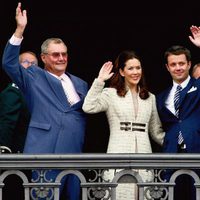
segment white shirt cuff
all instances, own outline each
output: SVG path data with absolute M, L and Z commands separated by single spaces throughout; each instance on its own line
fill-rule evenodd
M 10 43 L 10 44 L 18 46 L 20 45 L 23 39 L 23 36 L 22 38 L 18 38 L 13 35 L 15 34 L 13 34 L 9 41 Z

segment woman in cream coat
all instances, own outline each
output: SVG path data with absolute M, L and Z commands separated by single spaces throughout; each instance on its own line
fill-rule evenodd
M 83 106 L 83 110 L 87 113 L 91 113 L 106 112 L 110 130 L 110 136 L 107 151 L 107 153 L 152 153 L 152 150 L 149 137 L 150 132 L 152 139 L 161 145 L 163 141 L 164 133 L 161 127 L 161 123 L 157 111 L 155 100 L 155 96 L 146 90 L 144 82 L 144 75 L 139 57 L 132 51 L 124 51 L 120 53 L 115 62 L 114 68 L 114 72 L 112 72 L 113 65 L 110 61 L 105 63 L 100 70 L 98 78 L 95 79 L 85 99 Z M 119 184 L 116 191 L 117 200 L 132 200 L 137 199 L 137 188 L 135 184 Z M 152 181 L 152 173 L 148 172 L 145 170 L 140 170 L 139 173 L 144 181 Z M 114 174 L 114 170 L 109 170 L 109 172 L 104 175 L 104 178 L 112 180 Z M 106 80 L 110 79 L 110 87 L 104 88 Z

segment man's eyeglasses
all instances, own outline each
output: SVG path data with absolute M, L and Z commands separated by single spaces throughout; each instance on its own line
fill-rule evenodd
M 43 53 L 51 56 L 54 58 L 59 58 L 61 55 L 64 59 L 65 58 L 68 56 L 67 52 L 54 52 L 50 53 Z
M 38 64 L 34 61 L 31 62 L 27 60 L 24 60 L 19 63 L 23 64 L 21 65 L 26 64 L 30 66 L 32 65 L 36 65 Z

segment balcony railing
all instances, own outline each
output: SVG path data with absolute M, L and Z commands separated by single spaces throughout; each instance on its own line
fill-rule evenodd
M 119 184 L 124 184 L 137 183 L 139 194 L 139 200 L 148 199 L 164 199 L 173 200 L 173 196 L 175 183 L 177 177 L 183 174 L 193 177 L 196 189 L 196 199 L 200 200 L 200 180 L 197 174 L 195 173 L 196 169 L 200 169 L 200 154 L 66 154 L 49 155 L 6 154 L 0 154 L 0 168 L 1 172 L 0 179 L 0 199 L 4 200 L 2 191 L 5 185 L 4 182 L 7 177 L 12 174 L 19 176 L 22 181 L 24 190 L 24 200 L 37 199 L 38 196 L 44 198 L 49 192 L 53 193 L 49 199 L 58 200 L 60 195 L 59 187 L 61 179 L 68 174 L 74 174 L 79 178 L 81 185 L 81 196 L 82 200 L 94 200 L 98 199 L 105 200 L 107 199 L 116 200 L 116 189 Z M 61 171 L 54 182 L 45 178 L 45 170 L 59 169 Z M 153 172 L 153 180 L 150 182 L 144 182 L 137 170 L 144 170 Z M 40 181 L 32 182 L 28 176 L 23 172 L 26 170 L 37 170 L 40 175 Z M 104 180 L 103 173 L 109 169 L 117 170 L 112 180 Z M 163 180 L 162 177 L 163 170 L 167 169 L 173 169 L 174 171 L 169 181 Z M 33 197 L 33 193 L 38 195 L 37 197 Z

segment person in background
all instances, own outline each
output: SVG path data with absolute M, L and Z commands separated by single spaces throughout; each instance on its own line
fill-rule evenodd
M 1 151 L 3 152 L 22 153 L 23 151 L 28 126 L 30 118 L 30 114 L 29 112 L 24 98 L 23 95 L 16 84 L 14 83 L 10 83 L 0 94 L 0 143 Z M 19 62 L 24 68 L 28 68 L 32 65 L 38 65 L 38 61 L 35 53 L 34 53 L 30 51 L 26 51 L 26 52 L 21 53 L 19 57 Z
M 114 64 L 114 72 L 112 72 L 113 66 L 112 62 L 109 61 L 103 64 L 102 68 L 100 69 L 98 77 L 94 81 L 84 101 L 83 110 L 87 113 L 92 114 L 102 112 L 106 112 L 107 117 L 110 129 L 110 136 L 107 149 L 107 153 L 152 153 L 152 148 L 150 142 L 150 136 L 159 144 L 161 145 L 164 137 L 164 133 L 161 127 L 161 123 L 157 111 L 155 97 L 153 94 L 148 91 L 145 84 L 143 68 L 140 59 L 134 51 L 123 51 L 118 56 Z M 138 194 L 136 184 L 119 184 L 117 188 L 117 200 L 138 199 Z M 139 170 L 139 173 L 145 182 L 152 180 L 152 176 L 151 171 Z M 109 172 L 104 175 L 104 179 L 113 179 L 115 171 L 113 170 L 109 170 Z M 105 82 L 110 79 L 110 86 L 104 88 Z
M 14 83 L 9 83 L 7 87 L 0 93 L 0 145 L 1 153 L 22 153 L 23 151 L 25 140 L 27 134 L 27 130 L 30 118 L 30 114 L 27 107 L 24 97 L 17 85 Z M 4 180 L 5 185 L 3 188 L 3 199 L 7 200 L 12 199 L 15 195 L 15 199 L 18 200 L 24 199 L 24 191 L 22 185 L 22 180 L 15 175 L 10 175 Z M 19 62 L 24 68 L 28 68 L 32 65 L 38 65 L 38 60 L 35 53 L 30 51 L 26 51 L 21 53 L 19 57 Z M 29 178 L 30 176 L 30 171 L 24 171 Z
M 189 76 L 189 71 L 191 67 L 191 52 L 187 48 L 180 45 L 174 45 L 167 49 L 164 55 L 166 68 L 170 74 L 172 79 L 172 84 L 168 88 L 157 95 L 157 107 L 158 111 L 163 127 L 166 132 L 164 140 L 163 149 L 163 153 L 200 153 L 200 137 L 199 133 L 200 127 L 199 119 L 200 107 L 200 80 L 194 78 Z M 175 199 L 180 200 L 190 200 L 195 199 L 195 193 L 193 185 L 193 180 L 189 177 L 184 175 L 177 179 L 177 183 L 174 194 Z M 194 26 L 191 26 L 191 30 L 192 36 L 189 36 L 190 40 L 197 46 L 200 47 L 200 29 Z M 171 170 L 167 170 L 164 177 L 168 180 L 173 172 Z
M 200 63 L 198 63 L 194 65 L 192 69 L 192 77 L 196 78 L 197 80 L 200 76 Z
M 22 92 L 26 99 L 27 104 L 31 114 L 30 122 L 23 152 L 27 154 L 56 154 L 77 153 L 81 153 L 83 148 L 86 124 L 86 116 L 82 109 L 83 102 L 88 90 L 88 84 L 83 80 L 67 72 L 66 71 L 68 60 L 68 49 L 64 42 L 59 38 L 50 38 L 44 41 L 41 47 L 41 58 L 44 64 L 44 69 L 34 65 L 30 66 L 28 69 L 24 69 L 20 64 L 18 59 L 21 43 L 23 39 L 23 34 L 27 24 L 27 11 L 21 9 L 21 3 L 18 3 L 16 10 L 16 20 L 17 26 L 15 32 L 8 42 L 4 50 L 2 62 L 2 66 L 11 79 L 15 82 Z M 60 188 L 60 193 L 63 192 L 65 199 L 72 200 L 79 200 L 80 196 L 80 182 L 77 176 L 69 174 L 63 178 Z M 48 182 L 54 181 L 60 171 L 58 170 L 46 170 L 42 179 Z M 43 172 L 38 171 L 33 174 L 33 182 L 40 181 L 40 178 L 43 174 Z M 34 194 L 36 199 L 44 199 L 42 190 L 41 192 L 36 191 Z M 48 193 L 45 199 L 50 198 L 51 194 L 51 190 L 48 190 Z

